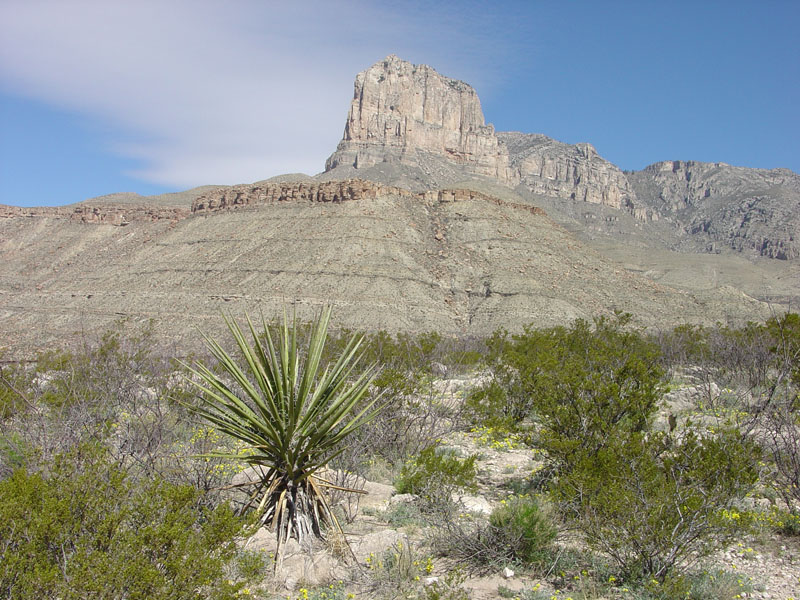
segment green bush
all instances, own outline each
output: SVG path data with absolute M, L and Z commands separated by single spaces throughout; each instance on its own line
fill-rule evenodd
M 619 315 L 614 319 L 597 319 L 593 325 L 579 320 L 570 327 L 537 331 L 528 327 L 523 334 L 495 344 L 494 383 L 512 408 L 524 400 L 530 415 L 539 422 L 537 443 L 547 456 L 548 488 L 555 505 L 585 537 L 591 547 L 604 552 L 618 564 L 626 576 L 655 578 L 662 582 L 675 568 L 683 568 L 691 559 L 711 553 L 721 545 L 735 524 L 719 516 L 750 490 L 757 480 L 758 447 L 733 427 L 702 435 L 693 431 L 690 422 L 671 436 L 654 431 L 652 426 L 665 388 L 658 346 L 638 332 L 630 330 L 628 315 Z
M 136 484 L 98 448 L 85 446 L 57 458 L 46 474 L 17 470 L 0 484 L 0 541 L 3 559 L 0 563 L 0 596 L 13 599 L 42 598 L 196 598 L 200 589 L 207 598 L 233 598 L 240 585 L 227 582 L 225 567 L 235 558 L 235 537 L 241 534 L 244 524 L 224 506 L 211 510 L 201 508 L 197 490 L 187 486 L 178 486 L 157 480 Z
M 540 419 L 543 427 L 541 434 L 553 459 L 564 460 L 577 446 L 600 448 L 606 439 L 616 436 L 619 430 L 645 430 L 651 423 L 658 406 L 663 384 L 663 371 L 658 363 L 659 355 L 657 346 L 635 331 L 627 330 L 630 315 L 619 315 L 614 319 L 599 318 L 593 324 L 579 319 L 570 328 L 558 327 L 542 330 L 527 326 L 522 334 L 509 337 L 503 333 L 496 334 L 489 343 L 492 381 L 467 402 L 479 421 L 500 421 L 511 427 L 519 426 L 528 416 Z
M 759 449 L 733 429 L 702 436 L 689 430 L 678 440 L 656 432 L 638 433 L 619 438 L 596 451 L 585 450 L 576 455 L 551 486 L 552 496 L 564 512 L 584 535 L 591 548 L 603 551 L 615 561 L 626 576 L 652 578 L 662 581 L 676 568 L 680 568 L 723 547 L 731 536 L 740 533 L 738 522 L 725 516 L 738 500 L 749 492 L 758 479 Z
M 431 446 L 421 451 L 418 456 L 405 464 L 395 482 L 395 487 L 399 493 L 410 493 L 423 495 L 434 494 L 434 490 L 467 489 L 474 490 L 476 486 L 476 471 L 475 462 L 478 455 L 471 455 L 463 460 L 437 446 Z
M 18 413 L 29 407 L 29 401 L 26 394 L 27 389 L 30 384 L 30 377 L 25 371 L 24 367 L 16 364 L 4 364 L 0 363 L 0 421 L 14 416 Z
M 557 534 L 557 530 L 551 516 L 544 511 L 534 497 L 526 496 L 514 496 L 502 502 L 491 514 L 489 520 L 498 543 L 510 552 L 513 559 L 526 563 L 539 563 L 549 555 L 548 551 L 551 547 Z

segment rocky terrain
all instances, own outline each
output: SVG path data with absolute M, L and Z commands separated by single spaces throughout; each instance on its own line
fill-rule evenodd
M 556 212 L 570 213 L 583 204 L 603 205 L 633 215 L 635 219 L 650 223 L 665 220 L 668 225 L 649 227 L 658 243 L 672 250 L 713 253 L 729 250 L 784 260 L 800 257 L 800 176 L 786 169 L 759 170 L 714 163 L 671 161 L 657 163 L 637 172 L 626 173 L 600 156 L 591 143 L 565 144 L 539 134 L 496 132 L 485 121 L 477 95 L 468 84 L 442 76 L 426 65 L 412 65 L 392 55 L 357 76 L 343 140 L 326 165 L 326 176 L 354 176 L 413 187 L 438 187 L 469 176 L 487 176 L 536 202 L 542 197 L 565 201 L 555 203 Z
M 485 335 L 500 327 L 516 329 L 529 322 L 547 325 L 624 310 L 633 313 L 643 326 L 666 327 L 684 321 L 708 323 L 760 319 L 800 296 L 800 176 L 785 169 L 767 171 L 693 162 L 662 162 L 635 173 L 624 173 L 587 143 L 568 145 L 537 134 L 495 132 L 485 121 L 478 96 L 468 84 L 439 75 L 434 69 L 389 56 L 357 76 L 342 140 L 319 176 L 285 175 L 248 185 L 212 186 L 147 198 L 132 194 L 115 194 L 60 208 L 0 207 L 0 348 L 18 352 L 105 328 L 118 318 L 156 319 L 174 342 L 215 325 L 220 309 L 275 312 L 286 303 L 296 303 L 302 316 L 325 303 L 334 303 L 340 326 L 397 331 L 437 330 L 453 335 Z
M 676 242 L 676 247 L 696 252 L 718 252 L 722 247 L 782 260 L 800 258 L 800 176 L 787 169 L 764 170 L 735 167 L 722 163 L 707 163 L 676 161 L 665 161 L 627 175 L 640 200 L 647 204 L 651 218 L 667 219 L 678 227 L 681 234 Z
M 485 124 L 480 102 L 474 89 L 463 82 L 444 77 L 427 65 L 413 65 L 393 55 L 356 76 L 353 100 L 348 115 L 343 138 L 336 151 L 326 162 L 326 171 L 330 171 L 341 165 L 361 169 L 383 162 L 418 163 L 418 155 L 431 154 L 454 162 L 466 173 L 490 176 L 505 181 L 511 180 L 507 153 L 501 147 L 492 127 Z
M 415 586 L 446 582 L 447 572 L 456 566 L 452 560 L 431 553 L 430 543 L 435 544 L 436 518 L 419 513 L 420 498 L 412 494 L 398 494 L 392 481 L 376 469 L 370 480 L 362 480 L 358 487 L 367 493 L 358 497 L 336 496 L 347 517 L 346 534 L 360 568 L 335 555 L 329 548 L 319 547 L 310 553 L 294 540 L 289 540 L 287 555 L 274 577 L 262 582 L 268 597 L 281 597 L 289 589 L 291 599 L 304 597 L 295 590 L 302 587 L 312 594 L 317 590 L 325 590 L 331 581 L 339 581 L 342 588 L 357 597 L 398 597 L 375 585 L 389 569 L 377 561 L 397 551 L 398 544 L 407 548 L 420 564 L 428 564 L 430 570 L 411 571 L 406 581 L 395 579 L 391 583 L 404 585 L 410 598 Z M 695 565 L 695 570 L 710 573 L 726 572 L 737 589 L 732 592 L 722 586 L 703 597 L 727 597 L 786 600 L 796 597 L 800 588 L 800 540 L 795 536 L 781 536 L 756 528 L 750 531 L 742 529 L 728 547 Z M 516 489 L 543 465 L 542 458 L 511 435 L 502 439 L 493 438 L 487 428 L 469 431 L 449 430 L 441 424 L 442 446 L 457 457 L 476 456 L 478 488 L 472 491 L 454 491 L 451 499 L 459 505 L 460 518 L 484 519 L 495 509 L 514 495 Z M 483 569 L 467 566 L 466 575 L 460 586 L 471 600 L 498 600 L 502 598 L 641 598 L 623 585 L 612 586 L 605 578 L 598 581 L 598 573 L 582 570 L 565 560 L 554 565 L 555 571 L 566 570 L 565 577 L 547 576 L 513 563 L 488 565 Z M 666 396 L 666 405 L 659 415 L 659 427 L 665 427 L 668 414 L 697 417 L 698 409 L 711 394 L 719 396 L 720 388 L 713 382 L 700 385 L 690 377 L 676 382 L 675 389 Z M 481 381 L 480 377 L 462 375 L 432 381 L 430 402 L 454 409 Z M 275 535 L 262 528 L 247 543 L 247 548 L 274 556 L 276 549 Z M 561 549 L 580 548 L 584 559 L 591 553 L 566 527 L 557 538 Z M 748 498 L 760 510 L 768 512 L 773 505 L 766 497 Z M 342 472 L 327 471 L 325 477 L 334 481 L 343 480 Z M 244 471 L 233 479 L 237 482 L 246 481 L 252 474 Z M 425 576 L 424 582 L 412 578 L 417 571 Z
M 73 219 L 71 211 L 53 215 L 48 209 L 0 218 L 0 314 L 3 346 L 13 348 L 49 345 L 63 339 L 106 327 L 121 317 L 152 318 L 166 325 L 173 341 L 219 326 L 219 310 L 260 311 L 276 315 L 286 303 L 297 303 L 300 316 L 308 316 L 324 303 L 334 302 L 339 325 L 359 328 L 415 331 L 434 330 L 455 335 L 485 335 L 502 326 L 516 329 L 529 322 L 547 325 L 623 310 L 636 314 L 642 324 L 656 326 L 687 320 L 699 322 L 767 316 L 764 305 L 729 287 L 692 295 L 632 274 L 582 244 L 537 208 L 466 189 L 417 193 L 363 181 L 332 183 L 282 183 L 226 188 L 200 196 L 181 219 L 135 220 L 136 206 L 115 214 L 129 224 L 123 226 L 101 219 L 91 223 Z

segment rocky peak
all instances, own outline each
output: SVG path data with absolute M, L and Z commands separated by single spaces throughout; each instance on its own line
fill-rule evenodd
M 326 171 L 342 166 L 364 169 L 382 162 L 417 163 L 427 153 L 458 163 L 466 172 L 505 180 L 509 178 L 507 153 L 500 147 L 491 125 L 486 125 L 478 96 L 473 88 L 466 83 L 443 76 L 427 65 L 415 65 L 391 55 L 357 75 L 343 138 L 336 151 L 326 162 Z
M 415 65 L 391 55 L 357 75 L 342 142 L 326 163 L 326 177 L 373 177 L 387 183 L 406 185 L 409 180 L 421 181 L 424 187 L 442 187 L 475 175 L 493 178 L 506 185 L 522 185 L 534 193 L 570 200 L 584 201 L 632 211 L 639 216 L 634 203 L 635 195 L 627 179 L 616 166 L 602 158 L 591 144 L 567 145 L 538 134 L 496 133 L 491 125 L 486 125 L 479 98 L 474 89 L 466 83 L 443 76 L 427 65 Z

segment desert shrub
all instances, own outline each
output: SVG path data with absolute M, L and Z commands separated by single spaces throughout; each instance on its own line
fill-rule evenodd
M 567 330 L 558 330 L 549 335 L 546 343 L 542 345 L 538 335 L 521 337 L 519 359 L 527 392 L 531 395 L 534 413 L 540 421 L 539 444 L 560 467 L 569 464 L 577 453 L 596 452 L 621 435 L 645 431 L 652 425 L 663 391 L 663 372 L 658 363 L 658 349 L 637 332 L 627 330 L 628 316 L 623 316 L 614 320 L 598 319 L 593 326 L 584 321 L 577 321 Z
M 508 397 L 527 395 L 530 413 L 539 422 L 536 441 L 548 460 L 546 485 L 555 504 L 592 547 L 611 557 L 627 575 L 649 577 L 662 581 L 676 568 L 682 569 L 720 546 L 733 524 L 720 518 L 721 510 L 729 508 L 752 488 L 757 479 L 758 448 L 736 428 L 721 428 L 703 435 L 693 432 L 691 422 L 672 436 L 653 431 L 653 423 L 664 391 L 664 375 L 658 347 L 639 332 L 629 329 L 629 316 L 619 315 L 613 319 L 597 319 L 593 325 L 579 320 L 570 327 L 538 331 L 529 328 L 505 344 L 499 362 L 501 377 L 494 379 Z
M 505 386 L 495 379 L 470 391 L 465 402 L 466 415 L 473 428 L 482 427 L 487 427 L 499 432 L 517 432 L 523 420 L 529 415 L 531 407 L 529 398 L 520 393 L 516 393 L 509 381 Z M 499 374 L 496 369 L 494 375 L 496 379 Z
M 431 384 L 430 377 L 420 372 L 410 372 L 390 367 L 384 367 L 370 388 L 370 399 L 378 398 L 382 409 L 372 420 L 352 435 L 348 445 L 332 464 L 335 468 L 367 474 L 377 461 L 386 465 L 389 471 L 396 473 L 404 464 L 425 449 L 432 446 L 459 426 L 460 420 L 453 408 L 437 396 Z
M 346 449 L 331 463 L 334 468 L 356 472 L 365 475 L 371 473 L 376 461 L 395 473 L 408 460 L 461 425 L 461 403 L 449 404 L 440 398 L 433 385 L 434 379 L 449 373 L 460 372 L 473 367 L 481 360 L 482 340 L 445 337 L 433 331 L 415 335 L 404 333 L 392 335 L 384 331 L 363 334 L 362 346 L 365 361 L 379 364 L 381 368 L 370 389 L 370 398 L 380 397 L 381 413 L 352 436 Z M 352 332 L 346 329 L 332 332 L 323 357 L 328 359 L 339 351 Z
M 766 326 L 771 338 L 771 371 L 767 387 L 750 410 L 751 414 L 749 429 L 764 449 L 770 460 L 770 472 L 767 478 L 788 506 L 793 508 L 796 515 L 800 504 L 800 315 L 793 312 L 767 320 Z
M 737 522 L 724 517 L 725 512 L 752 489 L 758 478 L 758 448 L 733 428 L 704 436 L 687 429 L 679 440 L 656 432 L 636 433 L 618 439 L 597 450 L 584 450 L 576 454 L 551 486 L 551 494 L 564 513 L 584 535 L 590 546 L 609 555 L 628 577 L 652 577 L 662 582 L 676 568 L 683 569 L 720 548 L 739 531 Z
M 575 444 L 597 447 L 620 429 L 643 430 L 651 423 L 660 398 L 663 372 L 658 363 L 658 348 L 636 331 L 627 330 L 630 315 L 619 315 L 613 319 L 599 318 L 592 324 L 580 319 L 568 328 L 558 327 L 542 330 L 526 327 L 523 333 L 510 338 L 504 333 L 495 334 L 490 343 L 491 382 L 468 403 L 475 412 L 477 421 L 502 419 L 508 427 L 513 427 L 532 415 L 541 419 L 544 428 L 541 435 L 550 438 L 548 445 L 551 455 L 563 457 L 571 452 Z
M 475 462 L 478 455 L 471 455 L 463 459 L 459 458 L 454 454 L 439 446 L 432 446 L 423 450 L 414 458 L 403 466 L 400 473 L 395 481 L 395 487 L 399 493 L 409 493 L 421 495 L 437 495 L 442 491 L 449 492 L 458 489 L 476 489 L 476 471 Z
M 24 378 L 17 377 L 13 393 L 24 401 L 25 411 L 17 411 L 16 418 L 0 422 L 3 437 L 11 443 L 0 449 L 0 463 L 21 465 L 18 456 L 23 455 L 29 468 L 36 471 L 39 463 L 46 464 L 55 456 L 85 442 L 102 442 L 115 456 L 122 467 L 139 471 L 142 475 L 166 477 L 178 481 L 184 472 L 173 460 L 174 446 L 187 431 L 183 425 L 185 414 L 170 398 L 183 393 L 171 362 L 156 352 L 152 329 L 129 331 L 121 324 L 95 341 L 86 340 L 82 346 L 72 351 L 50 351 L 40 354 L 36 362 L 26 368 Z
M 372 553 L 364 559 L 368 578 L 369 597 L 380 597 L 385 594 L 391 597 L 396 597 L 397 590 L 402 589 L 405 597 L 415 598 L 420 597 L 423 579 L 432 573 L 434 568 L 433 557 L 429 555 L 423 555 L 417 547 L 406 541 L 397 543 L 380 554 Z
M 512 559 L 524 563 L 541 563 L 549 554 L 549 550 L 555 539 L 557 530 L 552 518 L 540 505 L 539 501 L 533 496 L 513 496 L 501 503 L 490 515 L 489 522 L 492 528 L 491 532 L 501 546 L 510 554 Z
M 7 363 L 0 362 L 0 421 L 10 418 L 32 406 L 27 396 L 31 378 L 22 365 L 11 362 Z
M 466 590 L 461 587 L 466 579 L 466 575 L 459 567 L 450 570 L 430 585 L 426 585 L 413 596 L 413 600 L 470 600 L 470 596 Z
M 327 586 L 309 587 L 300 587 L 294 595 L 279 596 L 280 600 L 286 599 L 287 600 L 353 600 L 355 595 L 346 591 L 343 582 L 339 581 L 340 582 L 328 584 Z
M 376 515 L 388 524 L 395 528 L 411 526 L 424 525 L 425 521 L 422 513 L 417 503 L 409 502 L 397 502 L 387 507 L 386 509 L 376 513 Z
M 668 367 L 682 366 L 691 368 L 692 374 L 709 384 L 716 383 L 729 390 L 719 398 L 726 403 L 717 413 L 727 414 L 763 448 L 766 462 L 763 480 L 770 483 L 788 506 L 793 506 L 800 501 L 800 424 L 797 416 L 800 411 L 800 316 L 796 312 L 771 317 L 763 324 L 750 323 L 738 328 L 718 325 L 712 328 L 680 326 L 668 334 L 659 336 L 659 342 L 664 349 Z
M 774 333 L 768 325 L 750 322 L 740 327 L 717 324 L 711 328 L 697 325 L 679 325 L 671 331 L 661 333 L 653 338 L 662 350 L 662 363 L 666 368 L 689 367 L 707 381 L 713 381 L 725 387 L 740 387 L 748 389 L 763 389 L 768 383 L 773 361 Z
M 88 597 L 171 598 L 196 598 L 199 589 L 209 598 L 234 598 L 239 585 L 230 583 L 225 575 L 227 566 L 235 557 L 235 537 L 240 534 L 244 525 L 225 505 L 213 510 L 202 508 L 197 491 L 187 486 L 177 486 L 161 480 L 134 482 L 110 460 L 106 452 L 97 446 L 82 446 L 65 455 L 58 455 L 43 474 L 19 469 L 0 484 L 0 594 L 7 598 L 84 598 Z
M 424 514 L 429 526 L 427 531 L 428 543 L 437 554 L 457 563 L 471 573 L 484 574 L 500 569 L 513 563 L 529 570 L 539 571 L 543 574 L 555 568 L 560 562 L 561 552 L 556 556 L 554 543 L 557 531 L 556 521 L 550 511 L 542 506 L 536 498 L 524 496 L 510 498 L 496 508 L 489 517 L 465 512 L 463 506 L 455 502 L 439 502 Z
M 737 600 L 748 595 L 753 589 L 750 578 L 738 573 L 721 570 L 695 571 L 684 574 L 674 574 L 667 577 L 662 581 L 650 580 L 636 583 L 634 594 L 642 600 L 672 600 L 677 598 L 689 600 Z

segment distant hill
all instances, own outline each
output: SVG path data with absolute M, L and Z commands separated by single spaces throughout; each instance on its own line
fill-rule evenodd
M 121 318 L 157 321 L 163 341 L 196 349 L 199 331 L 220 331 L 220 311 L 277 313 L 292 303 L 301 318 L 332 302 L 337 325 L 358 329 L 418 332 L 432 330 L 454 335 L 486 335 L 500 327 L 516 330 L 529 323 L 546 326 L 623 311 L 632 312 L 640 325 L 658 329 L 684 322 L 707 323 L 762 319 L 800 297 L 800 262 L 798 258 L 800 177 L 787 169 L 766 171 L 710 163 L 666 162 L 625 174 L 588 144 L 567 145 L 539 134 L 498 132 L 485 123 L 476 92 L 468 85 L 391 56 L 358 74 L 342 140 L 319 176 L 289 174 L 238 186 L 204 186 L 183 192 L 150 197 L 118 193 L 59 208 L 0 207 L 0 347 L 15 355 L 51 347 L 106 328 Z

